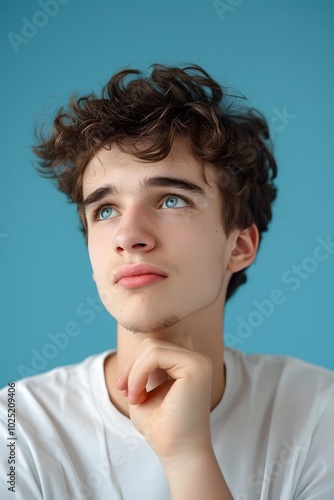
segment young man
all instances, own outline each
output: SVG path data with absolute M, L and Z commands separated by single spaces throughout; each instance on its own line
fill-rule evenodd
M 334 499 L 334 373 L 291 358 L 246 355 L 223 346 L 223 316 L 225 300 L 245 281 L 244 270 L 254 261 L 262 232 L 267 229 L 276 192 L 273 182 L 277 166 L 268 146 L 269 132 L 264 118 L 256 112 L 236 107 L 215 81 L 199 67 L 181 69 L 156 65 L 148 77 L 128 69 L 112 77 L 99 99 L 93 95 L 72 102 L 69 111 L 59 110 L 51 137 L 42 140 L 35 150 L 41 160 L 43 174 L 58 178 L 59 188 L 77 205 L 86 239 L 95 281 L 104 306 L 117 321 L 118 349 L 91 357 L 77 365 L 60 368 L 18 382 L 15 390 L 18 403 L 17 440 L 9 443 L 18 449 L 15 489 L 17 499 L 110 499 L 181 500 Z M 9 478 L 3 488 L 5 498 L 12 498 L 11 479 L 15 475 L 2 448 L 2 478 Z M 1 417 L 6 437 L 8 387 L 1 392 Z

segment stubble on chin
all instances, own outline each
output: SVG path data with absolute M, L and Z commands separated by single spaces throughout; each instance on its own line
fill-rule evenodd
M 135 334 L 146 334 L 162 332 L 178 323 L 180 320 L 179 316 L 175 315 L 171 315 L 165 317 L 154 323 L 150 323 L 144 324 L 141 320 L 141 322 L 134 320 L 130 321 L 122 320 L 118 320 L 118 322 L 122 327 L 131 332 Z

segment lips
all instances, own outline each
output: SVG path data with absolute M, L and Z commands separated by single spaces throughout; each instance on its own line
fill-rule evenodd
M 164 271 L 156 267 L 150 265 L 144 264 L 138 264 L 136 265 L 124 266 L 118 271 L 114 274 L 114 283 L 122 285 L 128 288 L 134 288 L 151 284 L 156 282 L 168 276 Z

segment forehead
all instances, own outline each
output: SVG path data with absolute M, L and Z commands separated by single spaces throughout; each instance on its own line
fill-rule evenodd
M 217 192 L 217 175 L 215 169 L 209 165 L 204 165 L 194 157 L 185 141 L 174 141 L 171 151 L 167 157 L 160 161 L 154 162 L 148 162 L 140 160 L 129 153 L 123 151 L 116 145 L 112 145 L 107 149 L 103 148 L 90 160 L 84 172 L 82 181 L 83 193 L 84 198 L 94 190 L 108 182 L 113 184 L 122 189 L 133 188 L 138 190 L 138 187 L 142 185 L 142 181 L 153 176 L 166 176 L 181 177 L 190 181 L 195 182 L 203 188 L 207 194 Z

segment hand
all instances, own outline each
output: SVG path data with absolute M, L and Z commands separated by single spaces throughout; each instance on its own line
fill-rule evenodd
M 138 431 L 142 433 L 161 461 L 164 468 L 170 467 L 174 468 L 190 460 L 202 453 L 211 453 L 210 416 L 212 373 L 212 364 L 211 359 L 204 355 L 166 341 L 151 339 L 144 340 L 128 359 L 124 365 L 116 386 L 128 397 L 130 418 Z M 164 381 L 152 390 L 147 391 L 148 382 L 158 371 L 165 373 Z

